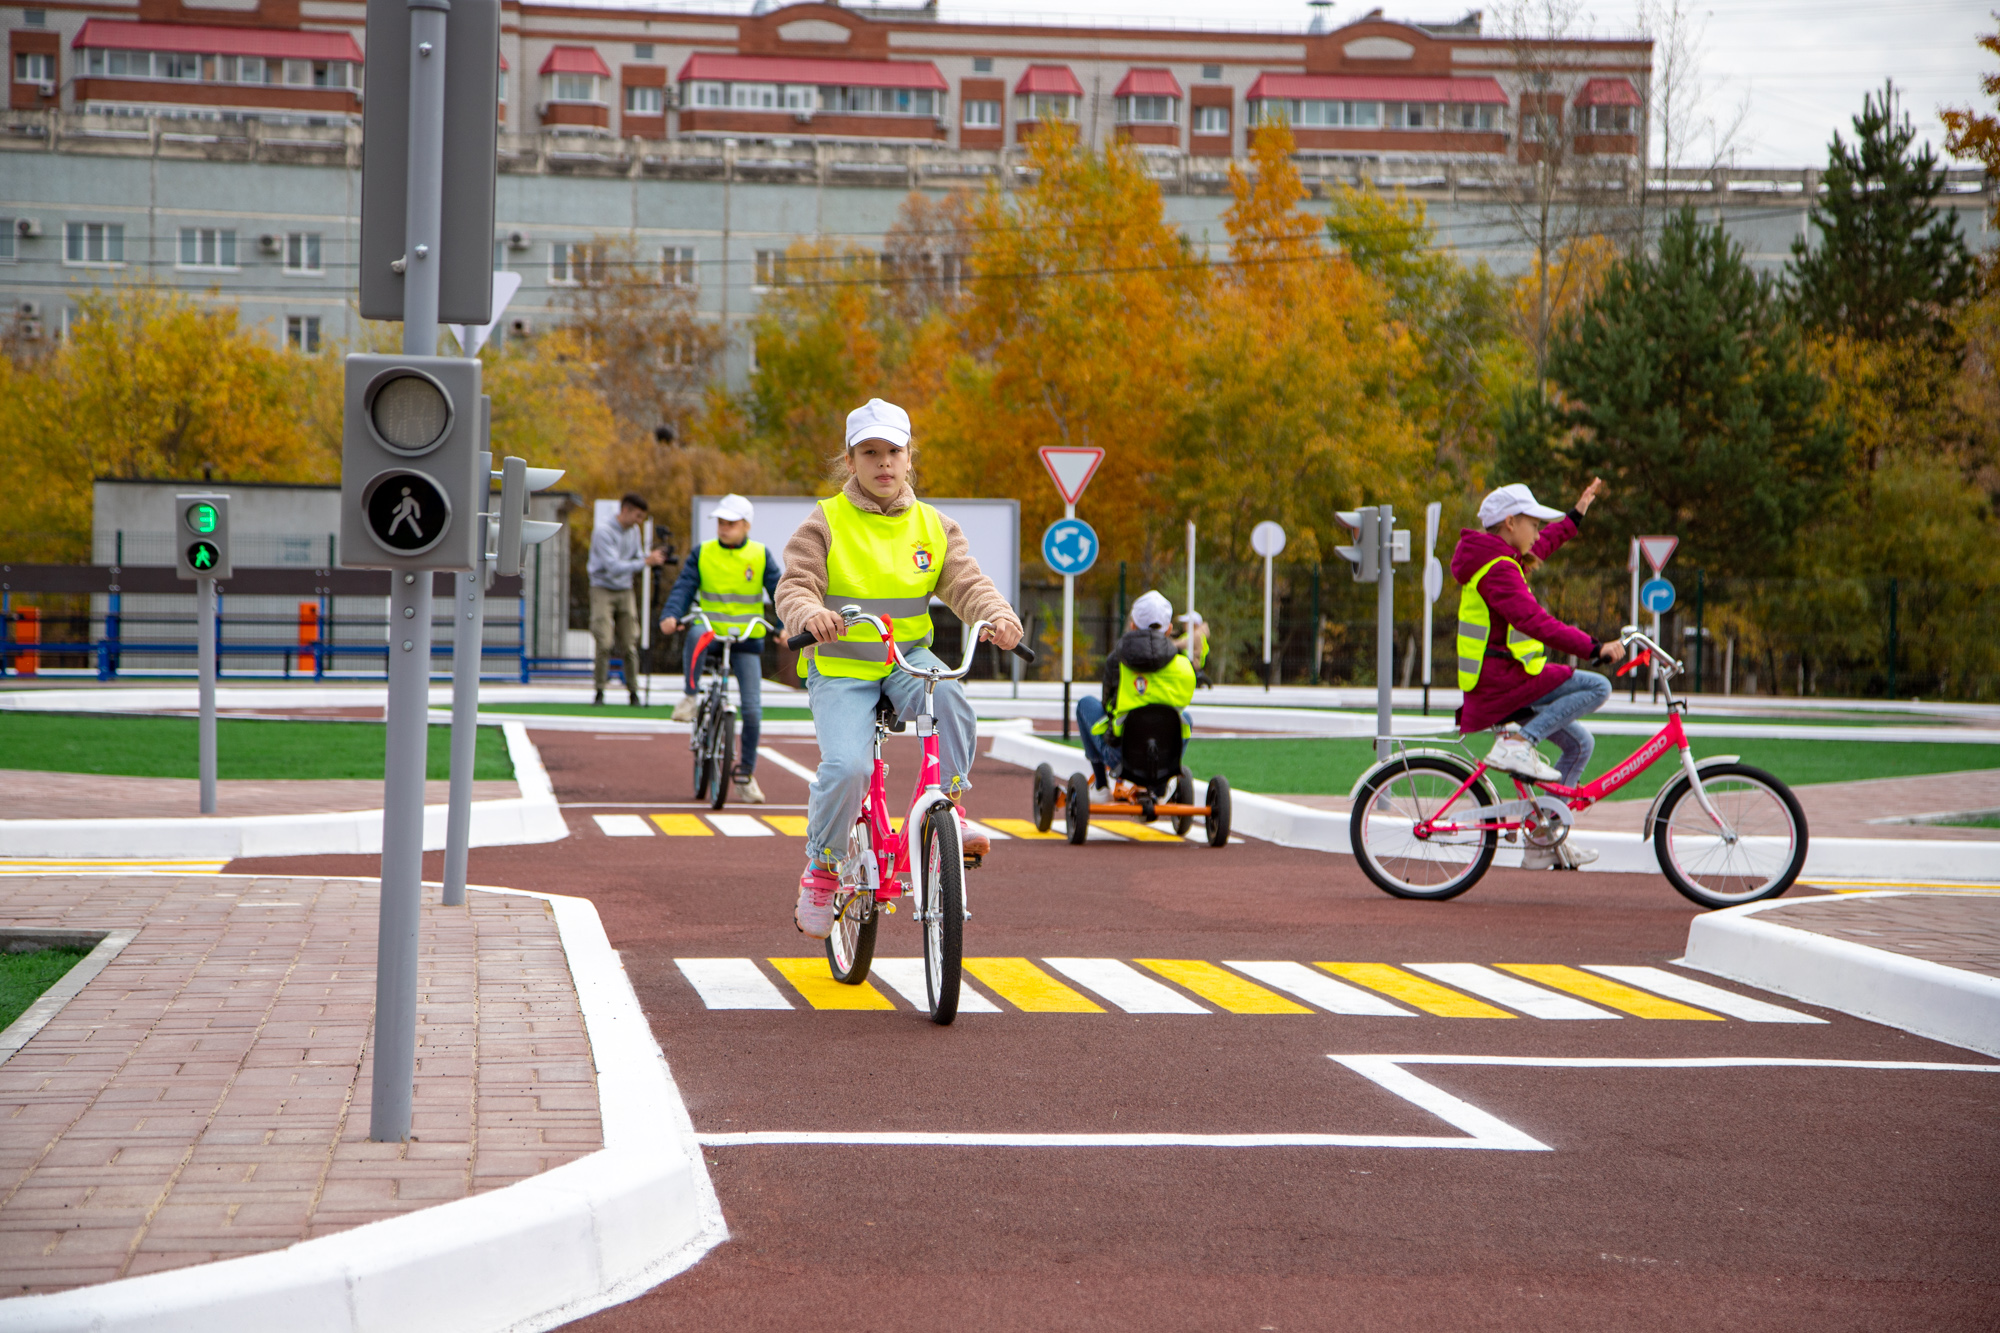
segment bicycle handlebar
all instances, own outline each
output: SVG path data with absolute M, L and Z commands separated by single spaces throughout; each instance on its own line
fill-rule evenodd
M 880 618 L 860 612 L 858 607 L 842 608 L 843 621 L 849 625 L 868 623 L 875 628 L 889 647 L 892 663 L 908 673 L 927 677 L 933 675 L 932 670 L 910 667 L 897 646 L 890 631 Z M 978 633 L 992 625 L 990 621 L 981 620 L 970 626 L 965 647 L 964 660 L 956 671 L 937 673 L 940 679 L 958 679 L 968 672 L 979 643 Z M 817 638 L 811 631 L 802 631 L 785 640 L 787 648 L 797 651 L 814 643 Z M 1017 644 L 1010 651 L 1025 662 L 1034 663 L 1036 655 L 1023 644 Z
M 698 623 L 709 633 L 719 639 L 740 641 L 756 626 L 761 625 L 768 631 L 774 633 L 780 632 L 780 627 L 772 624 L 761 617 L 751 617 L 745 624 L 726 627 L 729 632 L 718 629 L 705 611 L 693 610 L 687 618 L 689 624 Z
M 1664 675 L 1671 676 L 1682 674 L 1683 664 L 1665 652 L 1663 648 L 1649 636 L 1634 626 L 1623 626 L 1619 637 L 1619 641 L 1629 649 L 1636 644 L 1651 653 Z

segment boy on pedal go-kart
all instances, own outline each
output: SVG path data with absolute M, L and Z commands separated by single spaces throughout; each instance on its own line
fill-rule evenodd
M 1157 590 L 1145 592 L 1131 607 L 1130 626 L 1104 662 L 1101 696 L 1087 696 L 1077 701 L 1076 717 L 1085 752 L 1091 766 L 1092 803 L 1103 804 L 1111 802 L 1110 773 L 1119 767 L 1124 717 L 1147 704 L 1164 704 L 1183 712 L 1183 735 L 1187 734 L 1186 709 L 1192 700 L 1198 668 L 1204 663 L 1209 649 L 1205 624 L 1192 624 L 1185 645 L 1166 634 L 1173 621 L 1171 603 Z
M 1547 661 L 1549 649 L 1616 664 L 1626 651 L 1616 639 L 1601 644 L 1584 631 L 1559 620 L 1542 607 L 1526 581 L 1526 569 L 1545 560 L 1574 535 L 1604 484 L 1594 478 L 1568 514 L 1539 504 L 1526 485 L 1517 483 L 1494 490 L 1480 503 L 1480 530 L 1463 529 L 1451 560 L 1452 577 L 1462 586 L 1457 639 L 1458 683 L 1465 696 L 1457 717 L 1462 735 L 1496 727 L 1500 734 L 1485 761 L 1492 768 L 1541 781 L 1576 786 L 1594 751 L 1594 736 L 1576 720 L 1600 707 L 1611 694 L 1606 676 Z M 1528 869 L 1573 869 L 1597 859 L 1597 852 L 1563 844 L 1550 848 L 1527 847 L 1522 866 Z M 1554 740 L 1561 754 L 1561 768 L 1552 767 L 1535 749 L 1543 740 Z M 1518 727 L 1511 719 L 1524 710 L 1532 715 Z
M 929 601 L 934 594 L 965 623 L 992 621 L 986 637 L 1005 651 L 1019 643 L 1023 628 L 1003 595 L 981 570 L 958 524 L 916 498 L 909 480 L 914 446 L 907 411 L 873 398 L 848 415 L 843 460 L 848 477 L 839 494 L 822 502 L 786 543 L 775 603 L 788 637 L 810 631 L 817 643 L 800 654 L 821 757 L 808 800 L 808 862 L 801 877 L 794 924 L 809 937 L 824 940 L 831 932 L 837 865 L 871 783 L 876 706 L 884 698 L 905 718 L 922 704 L 924 685 L 912 676 L 892 671 L 885 646 L 868 624 L 847 628 L 837 608 L 852 604 L 891 623 L 899 652 L 914 665 L 943 666 L 927 647 L 933 637 Z M 956 681 L 942 681 L 933 693 L 944 793 L 956 803 L 968 787 L 975 742 L 974 713 Z M 977 865 L 990 850 L 987 836 L 965 825 L 961 814 L 961 844 L 968 865 Z
M 701 544 L 693 558 L 687 560 L 665 603 L 660 628 L 665 635 L 675 633 L 694 601 L 720 635 L 737 626 L 748 626 L 744 639 L 734 644 L 713 643 L 708 651 L 729 653 L 727 665 L 737 681 L 741 707 L 741 759 L 735 770 L 736 800 L 755 805 L 765 799 L 754 777 L 761 725 L 761 657 L 765 630 L 760 620 L 766 595 L 775 595 L 779 574 L 764 545 L 748 539 L 755 509 L 746 497 L 732 493 L 724 497 L 715 510 L 717 537 Z M 696 634 L 689 632 L 684 657 L 684 696 L 672 712 L 673 721 L 692 721 L 696 711 L 697 681 L 701 666 L 692 658 Z

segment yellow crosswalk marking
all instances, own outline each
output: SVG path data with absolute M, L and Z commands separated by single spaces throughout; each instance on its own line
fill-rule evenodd
M 762 819 L 779 833 L 788 836 L 803 837 L 807 835 L 808 823 L 807 817 L 794 815 L 763 815 Z
M 1312 1010 L 1263 987 L 1254 984 L 1207 961 L 1141 958 L 1133 960 L 1232 1013 L 1257 1014 L 1311 1014 Z
M 1347 979 L 1387 994 L 1425 1012 L 1440 1016 L 1490 1018 L 1515 1018 L 1513 1014 L 1388 964 L 1369 963 L 1319 962 L 1316 966 Z
M 696 815 L 685 813 L 657 813 L 649 817 L 667 836 L 716 836 L 714 830 Z
M 835 1010 L 894 1010 L 893 1003 L 868 983 L 845 985 L 832 978 L 825 957 L 775 958 L 768 960 L 815 1009 Z
M 1110 820 L 1094 822 L 1093 827 L 1102 829 L 1111 834 L 1137 841 L 1170 843 L 1177 845 L 1189 845 L 1184 838 L 1174 834 L 1169 830 L 1142 824 Z
M 1496 967 L 1550 987 L 1647 1019 L 1724 1021 L 1717 1015 L 1645 992 L 1565 965 L 1498 963 Z
M 1026 958 L 964 958 L 963 969 L 1001 997 L 1025 1012 L 1103 1013 L 1102 1008 L 1079 992 L 1054 979 Z
M 1064 840 L 1067 834 L 1053 831 L 1044 832 L 1037 829 L 1032 821 L 1015 818 L 983 818 L 981 822 L 992 828 L 1016 838 L 1032 840 Z

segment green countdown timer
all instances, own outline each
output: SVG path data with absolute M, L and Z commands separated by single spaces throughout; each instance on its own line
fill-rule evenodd
M 189 528 L 194 532 L 202 534 L 210 534 L 216 531 L 218 523 L 218 509 L 210 503 L 201 502 L 191 505 L 186 512 L 186 521 Z

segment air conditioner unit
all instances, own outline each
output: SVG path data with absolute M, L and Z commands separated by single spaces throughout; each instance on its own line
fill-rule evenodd
M 526 251 L 529 247 L 529 238 L 524 231 L 515 230 L 508 233 L 506 239 L 507 248 L 512 251 Z
M 40 221 L 32 218 L 18 218 L 15 223 L 16 232 L 19 237 L 26 238 L 40 237 L 43 233 Z
M 811 125 L 814 113 L 810 110 L 795 111 L 794 118 L 796 122 L 802 125 Z
M 38 341 L 43 337 L 44 329 L 40 320 L 23 320 L 17 326 L 17 334 L 23 341 Z
M 42 313 L 41 305 L 38 301 L 30 300 L 23 300 L 18 303 L 17 310 L 18 317 L 23 320 L 36 320 L 40 318 Z
M 532 321 L 525 317 L 516 316 L 509 320 L 508 329 L 510 335 L 521 337 L 530 337 L 533 331 Z
M 281 236 L 274 234 L 264 234 L 259 236 L 259 248 L 265 253 L 274 255 L 280 253 L 283 242 Z

